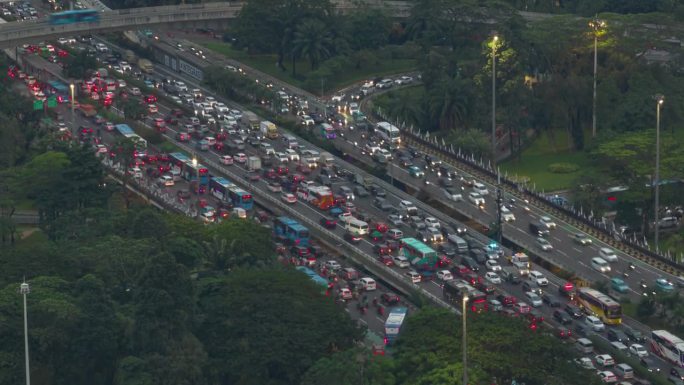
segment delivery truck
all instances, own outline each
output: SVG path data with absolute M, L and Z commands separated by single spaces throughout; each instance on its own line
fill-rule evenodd
M 260 124 L 260 130 L 261 132 L 266 138 L 271 139 L 277 139 L 278 137 L 278 132 L 277 128 L 275 124 L 269 121 L 261 121 Z

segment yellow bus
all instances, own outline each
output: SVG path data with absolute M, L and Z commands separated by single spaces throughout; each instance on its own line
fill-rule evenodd
M 617 325 L 621 324 L 622 318 L 622 314 L 621 305 L 613 299 L 597 290 L 588 287 L 578 288 L 577 296 L 577 300 L 580 306 L 590 313 L 598 317 L 606 324 L 613 325 Z

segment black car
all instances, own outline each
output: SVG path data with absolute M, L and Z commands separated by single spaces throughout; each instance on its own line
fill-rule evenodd
M 562 311 L 558 309 L 554 310 L 553 315 L 554 319 L 562 325 L 568 325 L 572 323 L 572 319 L 567 313 Z
M 640 364 L 650 372 L 660 373 L 660 369 L 654 359 L 650 357 L 643 357 L 639 360 Z
M 457 174 L 455 170 L 454 170 L 449 166 L 445 164 L 441 164 L 438 169 L 439 172 L 442 177 L 445 177 L 450 179 L 454 179 L 454 178 Z
M 326 218 L 324 217 L 320 219 L 320 224 L 324 227 L 328 229 L 332 229 L 336 228 L 337 224 L 337 220 L 332 218 Z
M 385 190 L 378 186 L 374 184 L 371 184 L 369 187 L 370 191 L 373 196 L 380 197 L 386 197 L 386 193 Z
M 483 249 L 479 248 L 474 248 L 470 250 L 470 256 L 479 263 L 481 264 L 485 264 L 488 259 L 486 252 Z
M 567 304 L 564 309 L 566 313 L 576 319 L 579 319 L 583 317 L 583 312 L 580 308 L 576 306 L 571 304 Z
M 624 332 L 630 340 L 636 343 L 644 343 L 645 339 L 640 331 L 636 329 L 634 329 L 626 325 L 623 325 L 623 330 Z
M 479 271 L 479 267 L 477 263 L 473 258 L 466 256 L 465 255 L 462 259 L 462 264 L 467 267 L 474 272 Z
M 356 196 L 360 197 L 364 197 L 369 196 L 369 192 L 362 186 L 355 186 L 354 189 Z
M 670 378 L 676 378 L 674 379 L 684 380 L 684 368 L 672 367 L 670 371 Z
M 553 295 L 548 293 L 544 293 L 542 296 L 542 301 L 546 304 L 551 307 L 559 307 L 561 306 L 561 302 Z
M 543 293 L 542 289 L 535 283 L 530 282 L 532 281 L 524 281 L 522 287 L 523 292 L 533 292 L 539 295 L 542 295 Z
M 344 235 L 344 239 L 349 242 L 355 244 L 361 242 L 363 239 L 363 237 L 353 234 L 349 232 L 346 232 Z
M 452 246 L 446 243 L 442 243 L 439 248 L 440 252 L 449 258 L 453 259 L 457 254 L 456 249 Z
M 454 184 L 452 180 L 449 178 L 443 176 L 438 179 L 438 184 L 443 187 L 453 187 Z
M 617 329 L 612 328 L 607 330 L 607 336 L 608 340 L 621 342 L 627 345 L 629 337 L 623 332 Z
M 406 168 L 413 166 L 413 162 L 411 159 L 411 158 L 406 157 L 403 157 L 399 158 L 399 163 L 401 167 Z
M 546 228 L 542 226 L 539 224 L 534 223 L 530 223 L 529 226 L 530 231 L 533 235 L 537 236 L 546 237 L 550 234 L 550 231 Z

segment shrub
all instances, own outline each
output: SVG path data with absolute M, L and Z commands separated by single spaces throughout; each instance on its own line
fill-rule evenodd
M 548 166 L 548 171 L 552 173 L 566 174 L 575 172 L 579 170 L 579 166 L 575 164 L 569 163 L 553 163 Z

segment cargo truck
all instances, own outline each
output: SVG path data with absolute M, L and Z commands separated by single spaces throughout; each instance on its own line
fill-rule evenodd
M 142 72 L 147 73 L 152 73 L 154 69 L 153 63 L 149 60 L 140 58 L 138 62 L 138 66 Z
M 243 122 L 252 130 L 256 131 L 260 129 L 260 120 L 258 116 L 254 113 L 250 111 L 244 111 L 240 119 Z
M 248 170 L 253 171 L 260 170 L 261 168 L 261 158 L 257 156 L 250 156 L 248 159 L 247 166 Z
M 509 257 L 511 264 L 517 268 L 520 275 L 523 276 L 528 276 L 530 269 L 530 261 L 528 256 L 524 253 L 518 252 Z
M 260 124 L 260 130 L 261 132 L 266 138 L 271 139 L 277 139 L 278 137 L 278 133 L 277 128 L 275 124 L 269 121 L 261 121 Z

